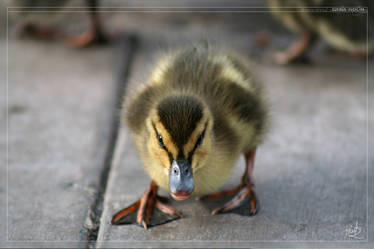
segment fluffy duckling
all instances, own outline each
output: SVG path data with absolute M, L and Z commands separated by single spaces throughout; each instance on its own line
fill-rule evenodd
M 120 220 L 133 212 L 137 212 L 137 223 L 145 228 L 149 227 L 152 211 L 154 207 L 167 214 L 182 217 L 182 213 L 163 202 L 157 194 L 157 187 L 165 188 L 175 200 L 183 200 L 193 195 L 200 195 L 198 199 L 207 199 L 236 194 L 234 198 L 223 206 L 213 210 L 213 214 L 230 210 L 239 206 L 246 197 L 250 198 L 250 215 L 254 215 L 258 209 L 252 176 L 256 149 L 263 140 L 266 131 L 268 115 L 261 87 L 254 79 L 247 61 L 235 53 L 216 49 L 206 44 L 177 51 L 167 55 L 157 63 L 146 84 L 128 103 L 123 110 L 123 117 L 132 135 L 146 170 L 152 180 L 149 187 L 138 201 L 113 216 L 112 224 L 120 224 Z M 219 192 L 213 192 L 223 185 L 241 154 L 246 158 L 245 170 L 240 185 L 232 189 Z
M 371 53 L 374 48 L 373 30 L 372 27 L 374 23 L 374 17 L 371 12 L 365 13 L 362 7 L 370 7 L 372 1 L 366 0 L 341 1 L 341 0 L 281 0 L 268 0 L 268 4 L 273 14 L 284 23 L 283 24 L 291 30 L 302 35 L 301 39 L 293 44 L 285 51 L 276 54 L 275 59 L 277 63 L 282 64 L 293 62 L 305 55 L 317 38 L 321 38 L 334 47 L 338 49 L 360 57 L 365 56 L 367 52 Z M 290 11 L 285 11 L 284 7 L 315 8 L 323 8 L 327 6 L 330 7 L 336 7 L 337 12 L 315 11 Z M 366 25 L 367 21 L 369 26 L 368 41 L 367 47 L 367 29 Z

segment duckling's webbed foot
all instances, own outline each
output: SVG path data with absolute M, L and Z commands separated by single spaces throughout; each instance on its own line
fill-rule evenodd
M 161 201 L 161 197 L 157 196 L 157 185 L 152 181 L 150 185 L 139 200 L 134 203 L 128 207 L 124 208 L 113 216 L 111 223 L 115 225 L 128 224 L 138 224 L 146 229 L 151 226 L 154 226 L 166 223 L 180 218 L 184 215 L 183 214 L 169 205 Z M 154 213 L 154 207 L 161 211 L 161 215 Z M 151 217 L 156 219 L 151 219 Z
M 294 43 L 286 50 L 282 52 L 277 52 L 275 55 L 275 60 L 277 64 L 285 65 L 286 64 L 292 63 L 303 62 L 308 61 L 306 54 L 311 46 L 314 42 L 316 40 L 316 36 L 315 35 L 308 32 L 307 32 L 303 34 L 302 38 Z
M 32 23 L 28 21 L 24 22 L 21 22 L 16 24 L 15 28 L 12 30 L 12 34 L 17 37 L 21 38 L 26 37 L 30 37 L 34 39 L 43 40 L 52 40 L 65 37 L 64 33 L 52 27 L 37 25 Z
M 87 47 L 91 45 L 108 43 L 112 38 L 107 35 L 104 34 L 102 26 L 97 12 L 93 11 L 89 11 L 90 17 L 90 27 L 83 33 L 79 35 L 70 35 L 66 36 L 66 41 L 68 45 L 75 47 Z M 92 2 L 96 2 L 94 1 L 89 1 Z
M 201 200 L 213 199 L 235 194 L 235 195 L 230 201 L 226 203 L 221 207 L 217 208 L 212 211 L 212 214 L 216 214 L 232 210 L 244 204 L 246 199 L 249 197 L 250 202 L 250 206 L 249 215 L 251 216 L 257 214 L 258 208 L 257 197 L 254 190 L 254 185 L 252 175 L 254 164 L 255 153 L 256 149 L 254 149 L 244 154 L 246 162 L 246 168 L 241 180 L 241 184 L 234 188 L 227 190 L 212 193 L 207 195 L 200 196 L 196 199 Z

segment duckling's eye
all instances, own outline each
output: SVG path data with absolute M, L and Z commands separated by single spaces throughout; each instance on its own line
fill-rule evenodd
M 204 135 L 204 131 L 201 133 L 200 134 L 197 139 L 196 142 L 196 146 L 195 144 L 196 147 L 200 145 L 202 142 Z
M 165 148 L 165 146 L 161 135 L 159 134 L 157 134 L 158 141 L 159 145 L 163 148 Z

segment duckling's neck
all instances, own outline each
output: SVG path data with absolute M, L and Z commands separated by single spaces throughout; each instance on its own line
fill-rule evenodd
M 173 137 L 174 143 L 180 147 L 184 145 L 188 140 L 190 136 L 195 129 L 197 125 L 204 116 L 204 103 L 200 100 L 193 96 L 184 94 L 179 94 L 166 97 L 161 100 L 157 106 L 157 111 L 160 121 L 163 125 Z

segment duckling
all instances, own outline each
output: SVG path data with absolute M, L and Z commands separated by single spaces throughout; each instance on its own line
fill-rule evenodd
M 216 198 L 228 195 L 236 196 L 224 205 L 213 210 L 212 214 L 228 211 L 240 206 L 246 198 L 250 198 L 249 215 L 255 215 L 258 209 L 257 199 L 254 189 L 253 172 L 256 149 L 262 142 L 267 131 L 268 113 L 261 85 L 254 79 L 249 62 L 244 58 L 232 51 L 216 48 L 206 43 L 168 53 L 157 63 L 148 80 L 141 90 L 124 105 L 122 116 L 133 137 L 146 171 L 152 180 L 150 185 L 138 201 L 115 214 L 112 219 L 112 224 L 120 224 L 121 219 L 136 211 L 137 223 L 147 229 L 150 222 L 152 211 L 154 207 L 167 214 L 182 217 L 182 213 L 164 202 L 157 194 L 158 187 L 167 190 L 175 200 L 184 200 L 193 195 L 197 195 L 198 200 Z M 246 158 L 245 169 L 239 186 L 229 190 L 214 192 L 224 184 L 241 154 Z
M 298 59 L 303 58 L 318 38 L 321 38 L 336 49 L 361 57 L 366 56 L 367 52 L 372 53 L 374 49 L 373 29 L 374 17 L 371 12 L 364 13 L 363 7 L 370 7 L 372 1 L 366 0 L 342 1 L 332 0 L 304 0 L 300 1 L 288 0 L 268 0 L 268 4 L 274 16 L 281 20 L 286 27 L 293 31 L 302 35 L 302 38 L 290 46 L 286 51 L 275 54 L 275 61 L 280 64 L 286 64 L 297 61 Z M 312 8 L 320 8 L 327 7 L 344 7 L 336 12 L 316 11 L 287 11 L 281 8 L 287 7 Z M 355 12 L 349 9 L 349 7 L 354 7 L 359 11 Z M 366 25 L 368 25 L 368 45 L 367 42 L 367 29 Z M 363 10 L 358 10 L 359 6 Z

